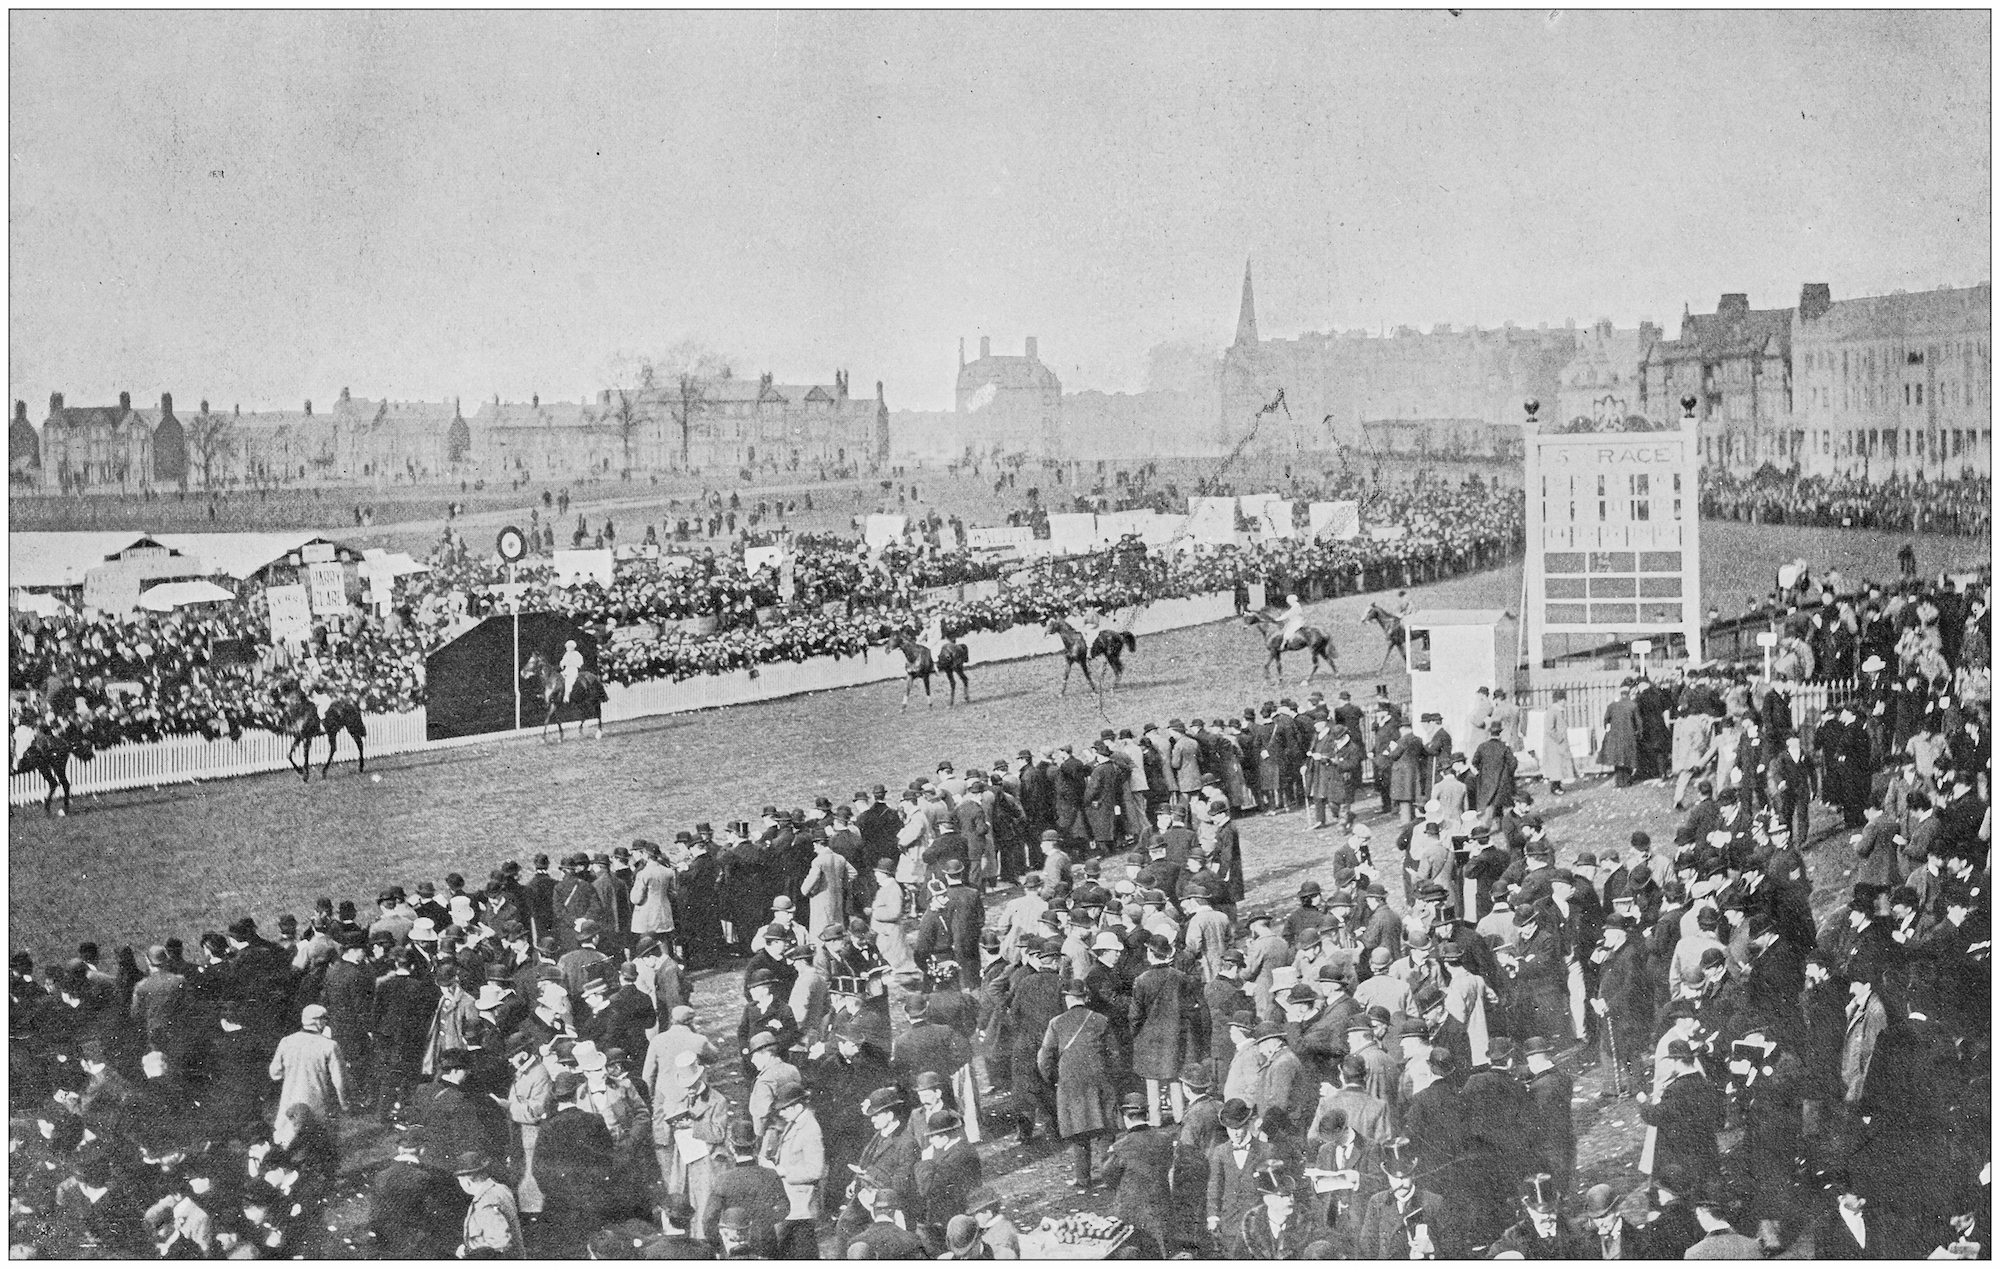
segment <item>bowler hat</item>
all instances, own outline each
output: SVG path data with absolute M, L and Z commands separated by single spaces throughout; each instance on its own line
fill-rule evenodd
M 1220 1121 L 1225 1128 L 1241 1128 L 1248 1124 L 1254 1116 L 1254 1110 L 1239 1098 L 1230 1098 L 1222 1107 L 1219 1114 Z
M 1189 1061 L 1183 1065 L 1179 1078 L 1181 1083 L 1194 1090 L 1205 1091 L 1212 1087 L 1212 1079 L 1206 1063 L 1201 1061 Z

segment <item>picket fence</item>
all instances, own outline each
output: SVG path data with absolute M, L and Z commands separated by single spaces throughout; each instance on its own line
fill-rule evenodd
M 1547 684 L 1520 690 L 1516 695 L 1517 704 L 1525 712 L 1537 713 L 1536 724 L 1541 723 L 1540 713 L 1556 706 L 1553 695 L 1560 690 L 1567 698 L 1559 703 L 1565 728 L 1572 738 L 1572 748 L 1582 768 L 1591 769 L 1603 737 L 1603 725 L 1607 707 L 1619 697 L 1617 681 L 1598 680 Z M 1855 680 L 1829 680 L 1788 685 L 1794 727 L 1803 729 L 1854 696 L 1859 687 Z M 1540 754 L 1540 725 L 1529 728 L 1528 747 Z M 1587 744 L 1580 744 L 1584 737 L 1578 733 L 1587 733 Z
M 118 745 L 98 752 L 90 762 L 69 765 L 72 793 L 81 795 L 286 770 L 289 737 L 253 728 L 236 739 L 208 740 L 190 735 L 155 742 Z M 367 716 L 367 745 L 370 758 L 425 748 L 426 712 L 420 708 L 409 713 Z M 8 786 L 10 806 L 40 804 L 48 789 L 40 774 L 12 774 Z M 351 741 L 343 738 L 335 766 L 351 766 L 357 757 Z M 324 740 L 315 742 L 317 767 L 325 761 Z
M 604 718 L 607 723 L 746 703 L 903 678 L 904 663 L 901 655 L 876 648 L 865 657 L 765 664 L 754 677 L 745 671 L 699 676 L 678 682 L 663 680 L 609 686 Z M 179 736 L 158 742 L 120 745 L 99 752 L 89 763 L 72 763 L 69 772 L 73 794 L 90 794 L 286 770 L 287 737 L 253 729 L 232 741 Z M 373 757 L 447 746 L 454 747 L 540 734 L 538 728 L 426 742 L 426 711 L 421 708 L 409 713 L 367 717 L 369 756 Z M 1235 609 L 1227 592 L 1156 601 L 1130 617 L 1130 629 L 1140 636 L 1228 619 Z M 1035 624 L 1002 631 L 973 633 L 964 638 L 974 666 L 1060 652 L 1060 641 Z M 21 774 L 9 777 L 9 805 L 39 804 L 47 792 L 40 774 Z M 344 742 L 335 765 L 352 764 L 356 758 L 351 743 Z M 1262 604 L 1261 586 L 1253 587 L 1253 601 Z M 942 680 L 933 680 L 933 690 L 943 692 Z

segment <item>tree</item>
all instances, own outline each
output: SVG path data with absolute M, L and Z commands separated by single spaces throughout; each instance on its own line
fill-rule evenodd
M 634 387 L 612 389 L 604 422 L 619 434 L 625 447 L 629 467 L 631 439 L 645 428 L 658 426 L 662 413 L 672 422 L 678 441 L 680 469 L 691 469 L 692 436 L 699 420 L 718 405 L 707 390 L 710 381 L 732 377 L 730 359 L 686 338 L 656 357 L 638 354 L 622 354 L 613 361 L 613 377 Z
M 201 473 L 204 491 L 213 488 L 216 469 L 235 456 L 241 443 L 233 415 L 204 411 L 186 421 L 184 428 L 187 451 L 192 454 Z

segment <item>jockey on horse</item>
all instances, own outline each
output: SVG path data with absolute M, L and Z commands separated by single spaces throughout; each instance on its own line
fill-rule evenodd
M 559 667 L 563 684 L 562 701 L 567 704 L 571 701 L 576 683 L 586 663 L 575 640 L 566 640 L 565 650 L 560 659 Z

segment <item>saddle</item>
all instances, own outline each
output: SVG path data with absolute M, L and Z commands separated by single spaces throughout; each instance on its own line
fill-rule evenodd
M 562 685 L 561 702 L 566 704 L 571 702 L 574 690 L 579 677 L 576 672 L 564 672 L 561 681 Z

